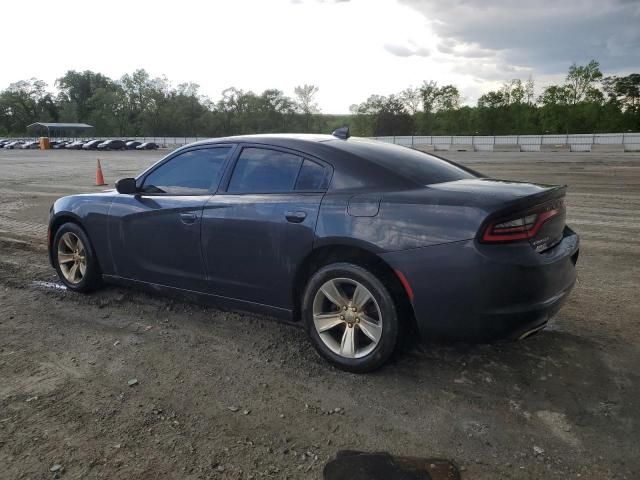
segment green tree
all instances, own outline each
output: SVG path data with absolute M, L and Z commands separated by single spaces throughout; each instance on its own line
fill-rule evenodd
M 378 95 L 372 95 L 363 103 L 351 107 L 352 112 L 356 115 L 358 131 L 367 133 L 374 136 L 395 135 L 406 135 L 413 130 L 413 120 L 411 116 L 407 111 L 401 99 L 395 95 L 391 95 L 387 97 Z
M 419 89 L 421 96 L 423 108 L 423 111 L 427 114 L 433 113 L 436 109 L 437 105 L 437 99 L 439 95 L 439 89 L 437 86 L 437 82 L 433 81 L 424 81 L 422 86 Z
M 589 95 L 593 96 L 594 83 L 600 80 L 603 76 L 598 62 L 592 59 L 587 65 L 579 66 L 574 63 L 570 66 L 568 74 L 566 78 L 566 87 L 568 90 L 570 103 L 576 104 L 582 101 L 589 101 Z
M 405 109 L 409 114 L 414 115 L 419 111 L 422 101 L 422 93 L 421 88 L 408 87 L 400 92 L 399 97 Z
M 25 132 L 27 125 L 39 121 L 56 120 L 58 115 L 58 110 L 52 95 L 46 89 L 47 85 L 44 81 L 33 78 L 29 80 L 23 80 L 10 84 L 8 88 L 0 94 L 0 110 L 4 128 L 8 132 Z
M 640 74 L 635 73 L 625 76 L 610 76 L 603 79 L 603 88 L 608 97 L 608 101 L 618 106 L 625 111 L 636 112 L 640 109 Z
M 113 86 L 112 80 L 101 74 L 90 71 L 78 72 L 74 70 L 69 70 L 61 77 L 56 80 L 56 86 L 60 91 L 57 102 L 68 109 L 68 116 L 72 117 L 72 121 L 85 122 L 93 112 L 91 100 L 99 89 L 107 89 Z
M 299 111 L 305 115 L 306 123 L 306 131 L 310 131 L 310 122 L 313 114 L 319 113 L 320 111 L 315 99 L 317 94 L 319 91 L 319 87 L 311 84 L 310 85 L 304 84 L 304 85 L 295 87 L 294 91 L 297 99 L 297 106 Z

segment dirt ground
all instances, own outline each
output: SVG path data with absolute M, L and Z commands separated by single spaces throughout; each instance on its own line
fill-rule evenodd
M 224 311 L 110 286 L 88 297 L 34 283 L 55 281 L 55 273 L 47 262 L 44 245 L 49 205 L 63 194 L 100 190 L 94 186 L 96 152 L 0 151 L 0 479 L 100 478 L 275 479 L 321 478 L 323 465 L 341 449 L 390 452 L 399 455 L 449 458 L 460 467 L 464 479 L 640 479 L 640 154 L 514 153 L 450 153 L 450 157 L 490 175 L 503 178 L 568 184 L 568 223 L 582 236 L 578 283 L 570 299 L 547 330 L 522 342 L 494 345 L 424 344 L 399 353 L 390 365 L 371 375 L 351 375 L 331 368 L 314 353 L 302 330 L 253 315 Z M 100 154 L 107 183 L 135 173 L 167 152 L 104 153 Z

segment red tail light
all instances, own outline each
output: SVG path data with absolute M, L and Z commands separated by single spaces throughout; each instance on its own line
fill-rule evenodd
M 516 216 L 512 219 L 501 219 L 490 223 L 486 228 L 482 236 L 482 241 L 487 242 L 505 242 L 529 239 L 535 236 L 543 224 L 550 219 L 560 213 L 559 209 L 555 208 L 543 212 L 531 213 Z

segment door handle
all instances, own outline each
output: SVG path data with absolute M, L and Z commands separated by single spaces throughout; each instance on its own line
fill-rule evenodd
M 288 222 L 293 223 L 300 223 L 304 221 L 307 215 L 306 212 L 302 211 L 289 211 L 285 212 L 285 218 L 286 218 Z
M 197 219 L 198 218 L 196 214 L 192 212 L 187 212 L 189 213 L 180 213 L 179 215 L 182 222 L 182 223 L 187 224 L 193 224 Z

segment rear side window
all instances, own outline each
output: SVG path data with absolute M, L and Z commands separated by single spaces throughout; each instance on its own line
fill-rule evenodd
M 423 185 L 427 185 L 472 178 L 477 178 L 479 174 L 449 161 L 409 148 L 375 141 L 351 139 L 347 141 L 339 140 L 331 143 L 336 147 L 378 164 L 387 169 Z
M 229 193 L 269 193 L 288 192 L 293 190 L 302 162 L 302 158 L 296 155 L 269 149 L 249 147 L 243 149 L 238 159 L 231 178 L 228 189 Z
M 299 173 L 295 188 L 297 190 L 313 190 L 311 191 L 325 190 L 328 185 L 328 169 L 315 162 L 305 159 Z
M 153 171 L 145 178 L 142 191 L 148 193 L 162 193 L 178 195 L 199 195 L 206 194 L 217 189 L 222 174 L 225 161 L 232 147 L 219 147 L 194 150 L 182 153 L 163 164 Z

